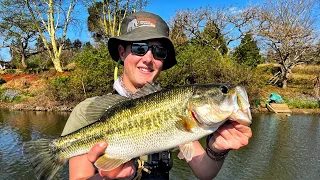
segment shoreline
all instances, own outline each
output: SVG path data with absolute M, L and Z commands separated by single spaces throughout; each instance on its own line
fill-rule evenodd
M 7 109 L 11 111 L 35 111 L 52 112 L 71 112 L 74 107 L 74 106 L 67 105 L 51 106 L 46 107 L 42 106 L 37 106 L 25 103 L 14 103 L 16 104 L 1 102 L 0 105 L 0 109 Z
M 36 106 L 25 102 L 17 103 L 11 103 L 1 102 L 0 105 L 0 109 L 7 109 L 11 111 L 36 111 L 53 112 L 51 111 L 58 112 L 71 112 L 73 109 L 75 105 L 60 105 L 44 107 L 45 106 Z M 293 112 L 291 113 L 277 113 L 280 114 L 320 114 L 320 108 L 312 109 L 303 109 L 295 108 L 291 108 L 289 109 Z M 270 112 L 267 108 L 250 108 L 251 112 L 257 114 L 272 113 L 274 112 Z
M 291 108 L 289 109 L 293 112 L 289 113 L 276 113 L 279 114 L 320 114 L 320 108 L 312 109 L 305 109 L 295 108 Z M 263 108 L 257 109 L 258 108 L 255 108 L 251 109 L 252 113 L 270 113 L 277 114 L 273 112 L 270 112 L 267 108 Z

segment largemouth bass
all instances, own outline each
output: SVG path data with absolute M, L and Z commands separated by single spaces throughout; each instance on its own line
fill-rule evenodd
M 66 163 L 69 158 L 87 153 L 97 143 L 103 141 L 108 141 L 108 146 L 104 154 L 95 162 L 95 166 L 106 171 L 111 170 L 126 162 L 136 157 L 166 150 L 172 149 L 185 144 L 187 148 L 180 148 L 181 153 L 187 160 L 191 160 L 192 156 L 193 148 L 190 143 L 212 133 L 227 120 L 232 120 L 248 126 L 251 122 L 251 116 L 247 94 L 244 87 L 222 84 L 208 84 L 204 85 L 190 85 L 171 89 L 163 90 L 141 97 L 134 99 L 130 99 L 117 95 L 107 95 L 102 97 L 97 101 L 88 106 L 87 111 L 88 117 L 95 118 L 100 117 L 99 120 L 72 133 L 53 140 L 43 139 L 26 142 L 23 147 L 24 153 L 28 155 L 33 168 L 38 179 L 52 179 L 58 170 Z M 149 92 L 150 87 L 145 87 L 147 89 L 139 92 Z

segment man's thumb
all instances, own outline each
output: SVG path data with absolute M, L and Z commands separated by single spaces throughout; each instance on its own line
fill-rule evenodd
M 104 153 L 106 148 L 107 148 L 107 142 L 103 141 L 103 142 L 98 143 L 93 146 L 88 153 L 88 156 L 87 154 L 88 159 L 90 162 L 94 162 L 98 159 L 100 155 Z

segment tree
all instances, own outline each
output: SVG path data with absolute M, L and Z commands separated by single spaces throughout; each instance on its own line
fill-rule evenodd
M 257 42 L 253 39 L 252 34 L 246 34 L 242 40 L 241 41 L 240 45 L 236 48 L 234 53 L 233 56 L 234 58 L 238 63 L 246 65 L 251 67 L 255 67 L 259 64 L 262 63 L 263 60 L 260 54 L 260 50 L 257 45 Z
M 83 46 L 84 49 L 89 48 L 93 48 L 93 45 L 89 42 L 85 42 Z
M 72 20 L 71 15 L 72 14 L 76 4 L 77 4 L 77 0 L 70 0 L 69 3 L 62 1 L 47 0 L 43 1 L 31 0 L 24 0 L 32 18 L 34 24 L 40 36 L 49 55 L 49 56 L 53 63 L 56 71 L 61 72 L 63 71 L 61 65 L 60 59 L 63 48 L 66 38 L 67 32 L 69 25 Z M 61 30 L 61 37 L 57 38 L 59 30 Z M 58 39 L 62 40 L 61 41 L 60 46 L 58 43 Z M 48 35 L 48 40 L 46 35 L 46 34 Z
M 176 23 L 176 26 L 183 28 L 185 34 L 189 40 L 196 41 L 207 45 L 220 52 L 228 55 L 229 51 L 227 47 L 230 43 L 243 37 L 246 33 L 251 32 L 247 25 L 254 20 L 256 11 L 254 8 L 250 8 L 234 11 L 233 7 L 226 8 L 213 9 L 209 6 L 204 8 L 199 8 L 194 10 L 186 9 L 188 10 L 177 11 L 176 15 L 171 19 L 169 24 L 173 24 Z
M 269 55 L 274 55 L 272 58 L 281 65 L 281 72 L 282 88 L 287 88 L 287 81 L 292 70 L 296 65 L 310 61 L 313 59 L 308 55 L 312 53 L 314 46 L 316 37 L 315 34 L 315 19 L 314 14 L 315 5 L 319 2 L 312 0 L 297 1 L 295 0 L 268 0 L 265 4 L 258 9 L 259 15 L 256 30 L 258 35 L 262 37 L 261 39 L 268 45 L 273 52 Z
M 81 49 L 82 45 L 82 43 L 79 39 L 75 39 L 77 40 L 74 40 L 73 45 L 72 45 L 74 49 L 78 50 Z
M 19 61 L 23 69 L 27 67 L 26 58 L 33 54 L 36 54 L 37 52 L 29 48 L 29 44 L 34 41 L 35 41 L 37 36 L 37 32 L 31 20 L 25 11 L 23 2 L 18 0 L 19 1 L 2 0 L 0 3 L 0 20 L 1 18 L 0 27 L 0 34 L 3 38 L 1 48 L 10 48 L 11 55 L 12 59 Z
M 104 0 L 102 1 L 88 0 L 89 4 L 88 11 L 89 15 L 88 20 L 88 30 L 93 33 L 93 38 L 97 41 L 107 42 L 110 37 L 116 36 L 120 35 L 121 28 L 121 24 L 123 20 L 127 15 L 132 13 L 137 10 L 141 10 L 145 7 L 149 0 L 137 0 L 133 1 L 127 0 Z
M 71 49 L 73 45 L 72 44 L 71 40 L 70 40 L 68 37 L 65 41 L 63 48 L 64 49 Z M 60 44 L 59 44 L 60 46 L 62 45 Z
M 171 30 L 170 34 L 170 38 L 175 46 L 180 46 L 188 42 L 188 39 L 185 33 L 184 32 L 184 28 L 181 21 L 183 20 L 182 17 L 177 16 L 172 25 L 169 24 Z
M 103 3 L 101 2 L 95 2 L 95 4 L 88 8 L 88 11 L 89 15 L 87 25 L 89 32 L 92 32 L 92 37 L 98 42 L 108 39 L 107 36 L 103 27 L 103 22 L 101 22 L 101 13 L 98 11 L 102 11 L 103 7 Z
M 201 39 L 204 44 L 214 48 L 215 50 L 219 51 L 222 55 L 226 55 L 228 52 L 228 48 L 225 40 L 222 34 L 220 29 L 214 21 L 208 21 L 205 26 L 204 30 L 201 35 Z

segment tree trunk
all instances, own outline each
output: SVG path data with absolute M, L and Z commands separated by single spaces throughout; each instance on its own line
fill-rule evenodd
M 285 89 L 287 88 L 287 79 L 283 79 L 282 82 L 282 88 Z
M 53 57 L 53 61 L 52 59 L 54 65 L 54 69 L 55 68 L 57 72 L 63 72 L 60 61 L 60 59 L 56 57 L 54 59 Z
M 25 56 L 24 51 L 21 55 L 21 63 L 24 70 L 25 68 L 26 70 L 27 66 L 25 62 Z
M 289 76 L 291 72 L 291 69 L 293 68 L 289 68 L 287 69 L 281 68 L 283 72 L 282 73 L 282 88 L 285 89 L 287 88 L 287 83 Z

